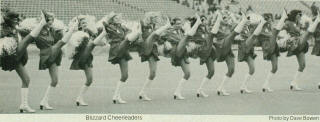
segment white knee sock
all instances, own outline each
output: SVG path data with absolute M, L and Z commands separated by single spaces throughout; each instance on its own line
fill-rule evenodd
M 303 72 L 297 71 L 294 76 L 294 78 L 291 82 L 290 85 L 298 85 L 297 82 L 298 82 L 300 77 L 301 77 L 302 73 Z
M 20 107 L 24 106 L 28 106 L 28 88 L 21 88 L 21 103 Z
M 77 100 L 79 100 L 83 98 L 83 96 L 87 91 L 89 87 L 89 86 L 84 85 L 84 86 L 81 87 Z
M 183 89 L 183 85 L 187 80 L 186 81 L 183 77 L 178 84 L 177 89 L 176 87 L 175 93 L 176 93 L 180 94 L 182 89 Z
M 246 73 L 245 78 L 241 86 L 241 88 L 247 88 L 246 83 L 247 85 L 247 82 L 251 80 L 252 75 L 248 74 L 247 75 Z
M 264 84 L 263 86 L 265 86 L 263 87 L 268 86 L 269 88 L 269 83 L 272 78 L 274 75 L 274 73 L 270 72 L 268 73 L 270 74 L 268 74 Z
M 121 89 L 122 89 L 125 83 L 126 82 L 118 81 L 114 94 L 113 98 L 115 99 L 116 98 L 120 96 Z
M 219 91 L 224 89 L 224 86 L 225 82 L 229 82 L 227 81 L 231 78 L 225 75 L 223 80 L 218 88 Z
M 50 94 L 50 90 L 55 88 L 51 86 L 51 85 L 49 86 L 48 86 L 45 93 L 43 98 L 41 102 L 48 102 Z
M 204 85 L 209 81 L 209 80 L 211 80 L 206 77 L 204 77 L 200 85 L 199 90 L 202 90 Z
M 144 93 L 146 91 L 144 90 L 150 88 L 150 87 L 153 80 L 151 80 L 148 78 L 147 77 L 146 81 L 143 86 L 140 92 L 140 93 Z

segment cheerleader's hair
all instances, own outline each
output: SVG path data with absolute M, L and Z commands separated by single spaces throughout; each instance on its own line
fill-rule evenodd
M 17 45 L 17 40 L 13 37 L 3 37 L 5 38 L 1 38 L 0 41 L 0 56 L 3 56 L 12 55 L 16 53 Z
M 13 20 L 14 19 L 18 19 L 18 22 L 21 21 L 19 13 L 18 13 L 7 8 L 2 8 L 1 11 L 1 25 L 10 26 L 14 26 L 13 23 L 12 19 Z
M 302 11 L 300 10 L 295 10 L 297 9 L 290 11 L 290 13 L 288 15 L 288 19 L 287 20 L 292 22 L 296 22 L 297 21 L 296 18 L 297 14 L 298 15 L 302 16 Z
M 80 15 L 76 17 L 75 17 L 69 22 L 69 26 L 72 25 L 73 22 L 76 22 L 72 20 L 77 19 L 78 19 L 80 25 L 83 20 L 87 25 L 86 24 L 86 28 L 81 28 L 79 24 L 79 30 L 87 30 L 92 34 L 97 34 L 98 32 L 96 24 L 96 18 L 94 16 L 90 15 Z
M 144 17 L 143 21 L 144 25 L 145 23 L 146 25 L 151 23 L 151 19 L 154 18 L 160 19 L 161 17 L 161 13 L 159 12 L 147 12 Z M 153 23 L 156 24 L 158 23 Z
M 69 42 L 65 45 L 64 50 L 65 55 L 70 59 L 72 59 L 75 54 L 77 53 L 76 48 L 77 48 L 82 44 L 84 40 L 88 40 L 90 36 L 89 35 L 89 34 L 83 31 L 78 31 L 74 33 L 73 33 L 70 39 L 70 41 L 67 41 Z

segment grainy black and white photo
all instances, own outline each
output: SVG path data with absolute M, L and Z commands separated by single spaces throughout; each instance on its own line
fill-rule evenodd
M 265 120 L 291 120 L 320 121 L 320 89 L 320 0 L 314 0 L 1 0 L 0 71 L 0 114 L 89 114 L 82 116 L 83 120 L 93 120 L 98 118 L 90 114 L 112 114 L 111 119 L 116 121 L 119 114 L 126 114 L 118 120 L 130 120 L 125 118 L 134 118 L 134 120 L 143 120 L 143 116 L 133 115 L 167 115 L 168 117 L 176 115 L 266 115 Z M 269 116 L 267 115 L 316 115 L 314 116 Z

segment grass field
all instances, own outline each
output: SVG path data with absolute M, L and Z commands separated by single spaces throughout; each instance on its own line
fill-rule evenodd
M 216 115 L 227 114 L 231 115 L 238 114 L 243 115 L 250 114 L 254 115 L 263 114 L 320 114 L 320 90 L 317 89 L 317 84 L 320 80 L 319 71 L 320 73 L 320 57 L 310 55 L 310 50 L 306 57 L 307 61 L 306 69 L 301 79 L 301 86 L 306 91 L 297 92 L 289 91 L 289 83 L 297 69 L 297 62 L 295 57 L 286 58 L 283 53 L 279 60 L 279 70 L 271 84 L 275 91 L 271 93 L 262 93 L 261 88 L 265 78 L 270 69 L 270 62 L 262 60 L 262 52 L 257 51 L 258 57 L 256 60 L 256 72 L 253 79 L 248 85 L 250 89 L 254 90 L 254 93 L 243 95 L 239 93 L 239 88 L 244 76 L 248 71 L 246 63 L 236 63 L 236 70 L 234 75 L 230 82 L 226 84 L 226 89 L 230 91 L 231 96 L 220 97 L 216 95 L 216 89 L 227 70 L 225 63 L 215 63 L 215 73 L 214 78 L 210 81 L 206 87 L 206 91 L 210 96 L 207 98 L 196 98 L 196 90 L 199 86 L 202 79 L 206 74 L 206 67 L 199 65 L 199 60 L 191 59 L 191 64 L 192 74 L 190 79 L 185 85 L 183 93 L 187 100 L 173 100 L 173 95 L 174 89 L 182 76 L 182 72 L 180 68 L 176 68 L 171 65 L 169 59 L 161 57 L 161 61 L 158 64 L 158 69 L 157 76 L 150 90 L 150 96 L 153 100 L 148 102 L 138 100 L 138 93 L 146 78 L 148 70 L 147 63 L 140 63 L 140 59 L 136 53 L 132 53 L 133 59 L 129 64 L 129 79 L 127 84 L 122 93 L 123 99 L 127 101 L 127 104 L 113 104 L 112 101 L 113 90 L 120 76 L 120 72 L 118 67 L 107 62 L 107 55 L 94 56 L 94 82 L 85 96 L 85 100 L 90 104 L 86 107 L 77 107 L 74 100 L 77 96 L 79 88 L 84 84 L 84 73 L 80 71 L 71 71 L 69 68 L 71 61 L 64 57 L 60 71 L 60 80 L 59 85 L 55 90 L 51 92 L 50 104 L 57 109 L 41 111 L 39 109 L 39 103 L 49 83 L 49 75 L 48 71 L 38 71 L 38 64 L 39 59 L 37 51 L 32 51 L 29 56 L 29 60 L 26 66 L 31 78 L 29 103 L 31 107 L 37 110 L 37 113 L 43 114 L 52 113 L 110 113 L 143 114 L 183 114 L 206 115 Z M 5 114 L 7 113 L 12 114 L 18 113 L 18 108 L 20 104 L 20 90 L 21 82 L 15 72 L 5 72 L 0 70 L 0 113 Z

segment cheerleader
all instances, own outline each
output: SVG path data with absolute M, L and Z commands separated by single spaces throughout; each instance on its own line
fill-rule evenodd
M 101 33 L 97 37 L 96 35 L 97 29 L 96 31 L 94 27 L 87 27 L 95 24 L 93 20 L 90 19 L 95 17 L 81 15 L 74 19 L 78 19 L 79 23 L 79 27 L 77 32 L 76 32 L 72 35 L 67 47 L 72 47 L 72 52 L 70 58 L 74 59 L 73 60 L 72 63 L 70 67 L 70 70 L 83 70 L 87 80 L 86 80 L 85 84 L 81 88 L 78 96 L 76 100 L 76 105 L 79 106 L 88 106 L 88 104 L 83 100 L 83 96 L 87 91 L 93 81 L 92 64 L 93 59 L 92 50 L 97 46 L 101 45 L 101 46 L 105 45 L 105 43 L 101 43 L 102 38 L 104 38 L 106 34 L 105 29 L 103 29 Z
M 141 38 L 142 36 L 142 42 L 140 42 L 139 54 L 141 58 L 141 62 L 143 62 L 148 61 L 149 65 L 149 76 L 141 89 L 139 93 L 139 99 L 146 100 L 144 101 L 148 101 L 152 100 L 147 96 L 147 92 L 145 90 L 146 88 L 150 88 L 151 84 L 153 81 L 156 75 L 157 65 L 157 61 L 159 61 L 159 57 L 158 56 L 159 54 L 157 45 L 159 44 L 158 39 L 159 41 L 159 36 L 155 35 L 156 34 L 151 32 L 154 32 L 156 29 L 156 25 L 158 22 L 160 17 L 160 13 L 154 12 L 149 12 L 145 14 L 145 18 L 141 21 L 140 20 L 142 32 Z M 166 25 L 168 26 L 162 29 L 165 29 L 167 28 L 171 25 Z M 161 33 L 157 32 L 155 32 L 159 34 Z
M 200 58 L 200 65 L 206 64 L 207 70 L 208 71 L 207 75 L 203 78 L 197 91 L 197 97 L 208 97 L 208 95 L 204 92 L 203 88 L 206 84 L 207 82 L 211 80 L 214 74 L 214 61 L 216 58 L 216 52 L 214 47 L 213 46 L 213 37 L 215 33 L 216 35 L 219 29 L 220 25 L 220 24 L 222 20 L 223 19 L 221 14 L 220 11 L 216 11 L 217 18 L 211 30 L 208 29 L 210 29 L 208 21 L 206 17 L 202 17 L 201 19 L 202 23 L 198 28 L 196 33 L 191 40 L 195 42 L 196 45 L 198 45 L 195 51 L 197 56 Z
M 233 39 L 234 41 L 235 36 L 242 32 L 243 29 L 245 25 L 248 21 L 246 16 L 242 13 L 242 18 L 241 20 L 236 27 L 232 30 L 230 24 L 234 22 L 225 23 L 221 23 L 221 26 L 219 30 L 214 36 L 214 44 L 213 44 L 216 49 L 216 58 L 218 62 L 222 62 L 225 61 L 227 65 L 228 69 L 228 71 L 224 77 L 223 81 L 222 81 L 217 90 L 217 94 L 220 95 L 226 96 L 230 95 L 224 88 L 225 81 L 226 82 L 228 82 L 232 76 L 234 72 L 234 66 L 235 68 L 234 59 L 234 55 L 231 48 L 232 44 Z M 231 18 L 235 18 L 233 13 L 229 13 L 231 14 L 227 16 L 230 16 Z M 225 21 L 231 21 L 227 19 L 229 17 L 225 17 L 224 20 Z
M 129 53 L 129 47 L 131 43 L 132 42 L 136 40 L 141 32 L 141 26 L 138 24 L 134 26 L 134 30 L 131 31 L 123 25 L 122 21 L 121 14 L 117 14 L 113 12 L 111 12 L 108 16 L 108 21 L 104 22 L 104 26 L 106 29 L 107 34 L 106 37 L 109 40 L 110 48 L 108 61 L 112 63 L 113 64 L 119 64 L 121 75 L 120 81 L 118 81 L 113 97 L 113 102 L 114 104 L 118 103 L 123 104 L 127 102 L 123 100 L 121 98 L 121 89 L 122 91 L 124 85 L 128 78 L 128 61 L 132 59 L 132 58 Z
M 270 88 L 269 83 L 272 78 L 277 71 L 278 67 L 278 57 L 280 56 L 279 47 L 277 43 L 276 42 L 277 37 L 281 29 L 283 28 L 285 20 L 287 19 L 287 14 L 285 10 L 284 10 L 280 19 L 274 29 L 270 23 L 272 23 L 272 18 L 269 18 L 265 21 L 267 21 L 267 23 L 262 30 L 261 34 L 258 37 L 258 41 L 262 42 L 261 43 L 263 54 L 263 58 L 266 60 L 271 61 L 272 67 L 271 72 L 269 72 L 265 81 L 263 85 L 262 90 L 264 92 L 270 92 L 274 91 Z
M 246 30 L 243 34 L 242 32 L 241 35 L 244 39 L 240 41 L 238 48 L 239 48 L 238 53 L 238 61 L 241 62 L 246 62 L 248 66 L 249 70 L 249 73 L 245 75 L 245 78 L 240 88 L 240 93 L 244 94 L 245 93 L 250 93 L 253 91 L 248 90 L 246 83 L 250 81 L 250 80 L 255 71 L 254 60 L 255 59 L 257 55 L 254 53 L 254 49 L 255 41 L 259 35 L 262 30 L 262 29 L 266 22 L 264 18 L 262 18 L 262 16 L 254 14 L 249 14 L 248 17 L 251 18 L 249 26 L 247 26 Z M 252 21 L 255 18 L 259 18 L 258 20 L 260 21 L 258 25 Z M 252 31 L 255 25 L 255 27 L 256 27 L 254 31 Z
M 171 62 L 173 66 L 180 66 L 184 74 L 183 78 L 180 80 L 174 92 L 174 99 L 179 100 L 181 100 L 186 99 L 182 96 L 181 92 L 183 88 L 184 83 L 190 78 L 190 69 L 188 60 L 188 53 L 192 52 L 193 48 L 195 48 L 189 45 L 188 44 L 189 39 L 190 40 L 192 36 L 194 36 L 197 30 L 201 23 L 201 19 L 199 15 L 197 13 L 196 16 L 196 21 L 191 22 L 193 23 L 186 22 L 184 26 L 185 28 L 185 32 L 183 35 L 180 26 L 181 22 L 179 19 L 175 19 L 172 24 L 173 24 L 173 29 L 167 34 L 172 36 L 165 42 L 171 42 L 172 46 L 167 46 L 168 47 L 172 47 L 170 52 L 171 58 Z M 166 43 L 166 45 L 170 44 Z
M 39 34 L 33 39 L 36 43 L 36 45 L 40 50 L 40 55 L 39 70 L 44 70 L 49 69 L 49 73 L 51 78 L 51 83 L 48 87 L 45 93 L 43 98 L 40 103 L 40 109 L 52 110 L 53 108 L 48 104 L 50 91 L 55 88 L 58 82 L 58 67 L 61 63 L 62 53 L 61 49 L 62 47 L 70 38 L 77 25 L 77 22 L 73 22 L 76 23 L 71 25 L 68 31 L 63 37 L 62 30 L 63 29 L 56 30 L 58 29 L 53 27 L 54 20 L 55 22 L 54 15 L 51 13 L 43 12 L 44 19 L 41 20 L 45 20 L 45 24 L 44 24 L 39 27 L 35 28 Z M 31 42 L 27 42 L 25 43 L 29 43 Z
M 287 51 L 287 57 L 289 57 L 294 55 L 298 58 L 297 59 L 299 66 L 298 70 L 295 74 L 290 84 L 290 89 L 292 90 L 299 91 L 303 90 L 298 85 L 299 77 L 301 77 L 303 71 L 304 71 L 306 63 L 305 58 L 305 53 L 307 53 L 309 46 L 308 42 L 307 41 L 311 36 L 311 34 L 315 32 L 320 21 L 320 17 L 319 12 L 313 23 L 309 26 L 308 30 L 304 33 L 301 33 L 301 29 L 298 25 L 300 21 L 302 14 L 303 13 L 299 10 L 292 10 L 289 14 L 286 22 L 284 27 L 284 31 L 285 29 L 291 37 L 284 43 L 286 43 L 284 47 L 280 47 L 283 48 L 281 49 Z
M 16 71 L 22 82 L 21 91 L 21 103 L 19 108 L 20 112 L 21 113 L 25 112 L 32 113 L 37 112 L 29 106 L 28 101 L 29 86 L 30 80 L 29 75 L 26 70 L 24 66 L 26 65 L 28 58 L 26 48 L 17 48 L 22 44 L 21 42 L 25 41 L 29 39 L 30 39 L 30 35 L 22 41 L 19 41 L 21 38 L 16 27 L 19 23 L 19 14 L 13 11 L 7 9 L 3 10 L 1 10 L 1 25 L 0 46 L 0 68 L 1 66 L 3 71 L 9 71 L 16 70 Z M 42 21 L 40 25 L 46 22 Z M 35 30 L 32 32 L 35 33 Z M 36 35 L 31 35 L 34 36 Z
M 314 46 L 311 54 L 313 55 L 320 56 L 320 36 L 319 38 L 320 32 L 320 26 L 319 24 L 316 30 L 313 35 L 313 36 L 315 40 L 315 44 Z M 312 15 L 313 15 L 313 19 L 317 19 L 315 18 L 317 17 L 319 12 L 316 12 L 320 10 L 319 7 L 315 6 L 315 3 L 313 3 L 311 7 Z M 318 89 L 320 89 L 320 82 L 318 85 Z

